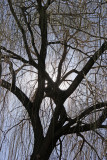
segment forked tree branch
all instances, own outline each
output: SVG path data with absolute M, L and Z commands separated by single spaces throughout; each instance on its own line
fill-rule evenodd
M 84 78 L 84 77 L 90 70 L 96 61 L 100 56 L 100 55 L 104 53 L 105 50 L 107 50 L 107 42 L 105 41 L 98 51 L 97 50 L 93 56 L 92 56 L 84 67 L 81 72 L 79 72 L 77 76 L 74 80 L 73 82 L 67 90 L 63 91 L 56 97 L 59 97 L 55 99 L 59 101 L 57 102 L 60 103 L 56 106 L 55 111 L 51 120 L 51 122 L 47 133 L 50 133 L 53 125 L 53 123 L 55 127 L 55 123 L 58 122 L 58 118 L 62 109 L 62 105 L 67 98 L 74 92 L 80 83 Z M 63 126 L 60 132 L 59 130 L 60 134 L 63 133 L 63 128 L 65 131 L 65 129 Z M 72 124 L 76 123 L 76 121 L 78 117 L 72 121 Z M 71 124 L 67 124 L 67 130 L 69 130 Z M 54 120 L 54 124 L 53 122 Z
M 65 94 L 65 99 L 69 97 L 75 90 L 79 85 L 84 78 L 85 74 L 86 76 L 88 72 L 89 72 L 96 61 L 104 52 L 105 51 L 107 50 L 107 41 L 105 41 L 102 45 L 99 50 L 97 50 L 94 54 L 89 60 L 83 68 L 76 77 L 73 82 L 65 92 L 64 96 Z
M 104 109 L 101 115 L 95 122 L 91 123 L 90 123 L 83 125 L 78 126 L 78 123 L 76 126 L 69 128 L 69 129 L 65 134 L 64 132 L 64 136 L 66 133 L 69 134 L 83 132 L 89 131 L 101 128 L 105 128 L 106 127 L 107 129 L 107 125 L 102 126 L 104 125 L 101 124 L 106 120 L 107 116 L 107 106 L 106 109 Z
M 4 46 L 0 46 L 0 49 L 8 53 L 10 55 L 3 55 L 2 53 L 1 58 L 7 58 L 5 57 L 10 58 L 11 58 L 19 60 L 23 62 L 24 63 L 29 63 L 29 61 L 28 61 L 19 55 L 14 52 L 10 50 L 5 48 Z
M 26 14 L 25 13 L 22 8 L 21 8 L 24 19 L 26 24 L 31 36 L 31 39 L 32 45 L 34 49 L 36 56 L 39 57 L 39 54 L 37 49 L 35 45 L 34 35 L 31 27 L 29 22 L 27 22 Z
M 67 124 L 58 130 L 56 133 L 57 137 L 59 135 L 63 136 L 62 135 L 70 134 L 71 133 L 75 133 L 88 131 L 99 128 L 101 127 L 102 129 L 102 124 L 105 120 L 107 117 L 107 102 L 101 102 L 103 103 L 99 103 L 90 107 L 86 109 L 80 114 L 75 118 L 70 120 L 70 117 L 69 120 L 68 124 Z M 103 108 L 103 110 L 101 116 L 94 122 L 89 124 L 81 125 L 82 124 L 78 125 L 81 120 L 88 116 L 90 114 L 98 109 L 100 109 Z M 73 125 L 75 124 L 75 125 L 73 128 L 72 125 Z

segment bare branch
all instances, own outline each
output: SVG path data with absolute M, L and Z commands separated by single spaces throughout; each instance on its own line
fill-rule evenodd
M 70 74 L 74 73 L 79 74 L 79 71 L 75 70 L 77 69 L 73 69 L 71 70 L 65 74 L 59 82 L 60 85 Z
M 7 62 L 9 65 L 10 72 L 12 76 L 12 83 L 11 87 L 12 87 L 14 91 L 15 87 L 16 79 L 16 74 L 13 68 L 13 66 L 12 62 L 8 60 Z
M 5 51 L 5 52 L 9 53 L 9 56 L 10 58 L 17 59 L 23 62 L 24 63 L 28 63 L 30 61 L 25 60 L 25 59 L 14 52 L 5 48 L 4 46 L 0 46 L 0 49 Z M 4 55 L 4 59 L 5 57 L 6 56 L 8 55 Z M 12 58 L 10 55 L 13 55 Z M 2 56 L 3 58 L 3 55 Z
M 53 0 L 47 0 L 47 2 L 45 6 L 46 10 L 50 5 L 51 4 L 55 1 Z
M 100 160 L 101 160 L 101 159 L 98 154 L 94 147 L 86 140 L 82 134 L 78 133 L 78 137 L 79 135 L 83 140 L 84 142 L 88 144 L 91 148 L 93 150 L 94 150 L 99 159 Z
M 16 86 L 13 88 L 13 86 L 8 82 L 4 80 L 0 79 L 0 86 L 4 87 L 5 88 L 9 91 L 13 93 L 20 101 L 24 106 L 29 114 L 29 116 L 31 116 L 32 108 L 32 104 L 26 95 Z
M 8 3 L 12 14 L 21 32 L 23 37 L 23 39 L 25 46 L 26 51 L 30 61 L 31 60 L 32 60 L 31 54 L 29 48 L 27 41 L 26 35 L 25 31 L 20 22 L 18 19 L 18 18 L 13 8 L 11 0 L 8 0 Z
M 79 73 L 76 77 L 73 82 L 70 86 L 65 92 L 65 99 L 71 95 L 78 86 L 82 80 L 83 80 L 85 75 L 89 72 L 96 61 L 104 52 L 106 49 L 107 51 L 107 41 L 105 41 L 102 45 L 99 50 L 95 52 L 93 56 L 92 56 L 84 67 L 81 71 L 80 73 L 79 71 Z
M 95 124 L 97 129 L 97 127 L 100 128 L 102 124 L 107 117 L 106 114 L 107 106 L 107 102 L 103 102 L 105 103 L 99 103 L 86 109 L 79 115 L 75 118 L 70 120 L 70 117 L 69 119 L 69 123 L 64 126 L 63 127 L 59 129 L 60 130 L 56 132 L 56 135 L 61 134 L 62 136 L 64 132 L 64 134 L 66 133 L 68 134 L 72 132 L 73 133 L 79 132 L 83 132 L 88 130 L 88 131 L 93 129 L 95 126 Z M 101 108 L 103 108 L 104 106 L 104 109 L 102 115 L 97 121 L 91 124 L 87 124 L 83 126 L 78 126 L 78 122 L 82 121 L 80 120 L 82 119 L 89 115 L 90 113 L 91 115 L 91 112 Z M 75 125 L 73 124 L 77 123 L 77 126 L 70 128 L 70 126 Z
M 25 22 L 26 23 L 31 36 L 32 44 L 33 47 L 35 52 L 36 56 L 39 57 L 39 54 L 37 49 L 35 45 L 34 39 L 34 35 L 29 22 L 27 22 L 26 14 L 25 13 L 21 7 L 22 12 Z
M 62 57 L 59 63 L 58 69 L 58 73 L 56 83 L 58 83 L 60 79 L 61 75 L 62 65 L 66 57 L 67 53 L 67 47 L 68 46 L 64 45 L 64 49 Z M 66 42 L 65 41 L 65 43 L 66 43 Z

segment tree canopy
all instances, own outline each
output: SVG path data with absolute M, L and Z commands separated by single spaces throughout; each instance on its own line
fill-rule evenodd
M 107 153 L 106 147 L 107 139 L 106 135 L 107 125 L 107 89 L 106 85 L 107 79 L 107 19 L 106 11 L 107 5 L 107 0 L 96 0 L 92 1 L 88 0 L 26 0 L 1 0 L 0 3 L 0 96 L 0 131 L 1 141 L 0 146 L 1 154 L 4 159 L 24 160 L 27 159 L 34 160 L 63 159 L 72 160 L 81 158 L 84 159 L 102 159 Z

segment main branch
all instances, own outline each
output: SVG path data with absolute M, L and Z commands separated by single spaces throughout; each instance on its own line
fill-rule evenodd
M 104 52 L 105 51 L 107 50 L 107 41 L 105 41 L 102 45 L 99 50 L 95 52 L 93 56 L 92 56 L 84 67 L 81 71 L 80 73 L 79 71 L 79 73 L 76 77 L 73 82 L 67 90 L 66 89 L 64 96 L 65 94 L 65 99 L 69 97 L 75 90 L 84 78 L 84 77 L 91 69 L 94 64 L 97 60 Z

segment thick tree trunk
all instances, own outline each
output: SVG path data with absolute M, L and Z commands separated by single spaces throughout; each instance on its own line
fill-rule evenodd
M 33 152 L 31 156 L 31 159 L 29 160 L 48 160 L 50 156 L 52 151 L 51 149 L 51 152 L 47 151 L 46 150 L 46 154 L 44 155 L 36 153 L 34 149 Z M 50 148 L 48 149 L 50 150 Z
M 39 158 L 38 154 L 42 144 L 44 140 L 43 131 L 41 122 L 39 116 L 40 115 L 35 112 L 33 112 L 32 115 L 31 119 L 34 135 L 34 143 L 33 152 L 31 156 L 31 160 L 38 160 L 38 156 Z
M 50 144 L 48 147 L 44 148 L 42 147 L 44 144 L 45 142 L 45 146 L 46 146 L 50 143 L 44 140 L 42 144 L 40 141 L 41 145 L 41 147 L 39 144 L 38 149 L 34 143 L 34 145 L 33 154 L 32 152 L 31 159 L 29 160 L 48 160 L 56 144 L 57 140 L 58 139 L 54 139 Z

